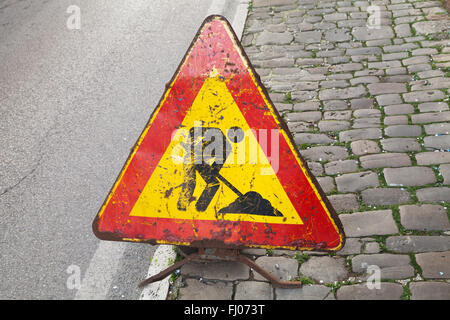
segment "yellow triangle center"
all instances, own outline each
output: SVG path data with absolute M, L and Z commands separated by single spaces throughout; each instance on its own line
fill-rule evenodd
M 290 224 L 303 224 L 299 216 L 279 181 L 266 156 L 229 91 L 223 79 L 218 75 L 213 73 L 206 80 L 185 117 L 180 128 L 174 132 L 171 142 L 140 195 L 130 215 L 145 217 L 177 219 L 247 221 L 256 222 Z M 190 163 L 182 162 L 187 156 L 182 144 L 191 141 L 190 128 L 199 127 L 219 129 L 226 138 L 230 128 L 240 128 L 245 134 L 243 140 L 227 138 L 231 151 L 228 155 L 224 164 L 220 167 L 212 189 L 216 190 L 208 197 L 209 201 L 207 207 L 199 210 L 197 202 L 202 198 L 202 194 L 212 186 L 211 181 L 207 182 L 202 174 Z M 253 196 L 257 195 L 258 203 L 274 209 L 277 214 L 268 215 L 261 213 L 257 214 L 251 209 L 236 209 L 241 203 L 239 199 L 248 196 L 250 191 Z M 249 197 L 251 201 L 251 206 L 255 204 L 255 197 Z

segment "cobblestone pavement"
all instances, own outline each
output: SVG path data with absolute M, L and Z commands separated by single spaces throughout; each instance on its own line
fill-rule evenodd
M 301 289 L 277 289 L 242 264 L 232 263 L 189 264 L 182 268 L 173 293 L 177 299 L 444 299 L 450 299 L 450 124 L 449 93 L 450 41 L 448 37 L 448 16 L 440 1 L 388 0 L 362 1 L 310 0 L 254 0 L 250 8 L 242 42 L 250 59 L 268 90 L 275 105 L 286 121 L 303 156 L 339 215 L 347 236 L 346 246 L 335 254 L 256 249 L 245 250 L 256 262 L 282 279 L 301 279 L 305 284 Z M 381 26 L 377 29 L 369 29 L 366 24 L 371 22 L 369 4 L 380 8 Z M 368 285 L 377 273 L 378 267 L 381 275 L 380 287 L 371 290 Z

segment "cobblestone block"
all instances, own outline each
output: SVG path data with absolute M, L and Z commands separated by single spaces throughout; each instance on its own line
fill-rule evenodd
M 380 26 L 380 28 L 376 29 L 370 29 L 366 27 L 357 27 L 353 28 L 352 33 L 352 34 L 356 40 L 364 41 L 371 40 L 390 38 L 394 38 L 394 33 L 391 27 L 387 26 Z
M 310 100 L 315 98 L 317 96 L 317 92 L 315 91 L 292 91 L 291 94 L 293 100 L 304 101 Z
M 322 100 L 346 99 L 354 98 L 358 98 L 363 96 L 367 93 L 366 92 L 365 88 L 361 85 L 361 86 L 345 88 L 341 89 L 324 89 L 319 92 L 319 99 Z
M 422 79 L 437 77 L 445 76 L 444 75 L 444 73 L 440 70 L 425 70 L 427 71 L 422 71 L 417 73 L 417 76 Z
M 289 5 L 297 3 L 297 0 L 254 0 L 253 3 L 253 7 L 256 8 L 272 6 L 278 6 Z
M 271 284 L 266 282 L 252 281 L 244 281 L 240 282 L 236 285 L 235 300 L 273 300 L 273 290 Z
M 212 282 L 200 281 L 196 279 L 185 279 L 186 287 L 179 288 L 178 300 L 231 300 L 233 292 L 233 286 L 231 282 Z
M 350 84 L 353 86 L 360 84 L 376 83 L 380 82 L 379 78 L 375 76 L 365 76 L 361 77 L 358 77 L 350 79 Z
M 384 169 L 383 172 L 386 182 L 390 186 L 420 186 L 428 184 L 435 183 L 436 179 L 435 175 L 432 169 L 427 167 L 417 167 L 410 167 L 388 168 Z
M 325 100 L 327 101 L 323 101 L 324 110 L 329 111 L 343 110 L 348 108 L 346 101 L 342 100 Z
M 323 174 L 323 169 L 321 164 L 317 162 L 307 162 L 308 167 L 313 175 L 316 176 L 321 176 L 319 175 Z
M 385 235 L 398 233 L 398 229 L 393 219 L 391 210 L 377 210 L 375 211 L 358 212 L 350 214 L 341 214 L 339 217 L 344 227 L 344 230 L 347 237 L 358 237 L 376 235 Z
M 309 132 L 314 130 L 314 124 L 310 122 L 288 122 L 287 125 L 291 133 L 299 132 Z
M 429 102 L 438 100 L 442 100 L 446 97 L 445 96 L 443 92 L 439 90 L 428 90 L 424 91 L 416 92 L 405 93 L 403 94 L 403 98 L 405 102 Z
M 396 126 L 392 126 L 386 127 L 384 131 L 386 136 L 393 137 L 416 137 L 421 136 L 422 132 L 422 128 L 420 126 L 416 125 L 394 125 Z
M 367 140 L 357 140 L 352 142 L 351 142 L 350 146 L 353 153 L 353 154 L 358 155 L 364 155 L 369 154 L 378 153 L 381 151 L 378 145 L 375 141 Z
M 411 294 L 411 300 L 450 300 L 450 283 L 440 282 L 427 282 L 410 282 L 409 286 Z
M 274 32 L 264 31 L 259 35 L 257 36 L 255 44 L 258 46 L 271 44 L 280 45 L 289 44 L 293 39 L 293 37 L 291 33 L 287 32 Z
M 414 108 L 412 105 L 408 104 L 400 104 L 396 105 L 384 106 L 384 111 L 386 115 L 391 115 L 406 114 L 410 114 L 414 112 Z
M 376 242 L 370 242 L 366 243 L 364 248 L 363 251 L 366 254 L 370 254 L 379 253 L 380 251 L 380 245 Z
M 403 289 L 401 285 L 397 283 L 381 282 L 380 285 L 380 289 L 369 289 L 366 284 L 362 284 L 348 285 L 340 287 L 337 291 L 336 296 L 338 300 L 400 300 L 403 293 Z
M 377 47 L 362 47 L 358 48 L 350 48 L 346 50 L 346 55 L 351 55 L 349 56 L 356 55 L 378 55 L 382 54 L 382 52 L 381 48 Z
M 396 115 L 394 116 L 386 116 L 384 119 L 384 124 L 387 125 L 404 125 L 408 123 L 408 117 L 405 115 Z
M 443 179 L 443 183 L 447 185 L 450 185 L 450 164 L 443 164 L 439 166 L 439 171 Z
M 399 24 L 394 27 L 395 32 L 398 38 L 399 37 L 409 37 L 412 35 L 411 30 L 409 24 Z
M 324 119 L 327 120 L 350 120 L 352 115 L 352 111 L 350 110 L 346 110 L 344 111 L 325 111 L 324 114 Z
M 348 142 L 357 140 L 361 140 L 380 139 L 382 136 L 381 129 L 377 128 L 363 128 L 359 129 L 352 129 L 354 130 L 341 131 L 339 134 L 339 140 L 342 142 Z
M 325 121 L 320 121 L 318 124 L 319 130 L 322 132 L 328 132 L 341 131 L 349 128 L 350 127 L 350 123 L 349 121 L 339 120 L 323 120 Z
M 304 111 L 312 111 L 319 110 L 320 106 L 320 102 L 316 101 L 305 101 L 307 102 L 302 102 L 294 104 L 293 109 L 295 112 Z
M 407 43 L 403 44 L 400 44 L 384 46 L 383 48 L 384 52 L 390 53 L 395 52 L 405 52 L 415 49 L 419 47 L 417 44 L 411 43 Z
M 307 261 L 301 264 L 299 271 L 301 274 L 320 282 L 321 281 L 325 283 L 332 283 L 336 281 L 340 281 L 344 280 L 348 277 L 348 273 L 345 265 L 345 261 L 343 258 L 323 256 L 324 257 L 312 257 Z
M 350 255 L 357 254 L 361 253 L 363 242 L 358 238 L 347 238 L 344 246 L 341 250 L 337 252 L 337 255 Z
M 374 265 L 380 268 L 381 278 L 386 279 L 405 279 L 414 276 L 414 268 L 410 264 L 410 260 L 409 256 L 405 255 L 391 254 L 383 253 L 381 254 L 366 254 L 358 255 L 352 258 L 352 268 L 353 272 L 359 273 L 363 273 L 367 272 L 367 268 L 372 265 Z
M 276 295 L 276 299 L 279 300 L 323 300 L 328 297 L 331 293 L 331 288 L 326 286 L 320 285 L 305 285 L 300 288 L 290 289 L 275 288 Z
M 378 154 L 368 155 L 360 157 L 361 167 L 368 169 L 374 168 L 391 167 L 402 167 L 411 165 L 411 161 L 408 155 L 401 153 L 380 153 Z
M 421 204 L 423 205 L 405 205 L 399 207 L 400 213 L 401 223 L 406 229 L 426 231 L 435 230 L 450 230 L 450 223 L 449 223 L 445 208 L 439 205 Z
M 332 195 L 328 196 L 328 199 L 332 205 L 335 210 L 336 211 L 340 211 L 347 210 L 355 211 L 359 209 L 359 204 L 357 200 L 356 195 L 352 194 L 343 194 L 341 195 Z
M 271 257 L 264 256 L 257 258 L 255 262 L 261 267 L 280 279 L 288 281 L 295 279 L 298 275 L 298 264 L 297 260 L 289 258 L 283 257 Z M 254 279 L 257 280 L 268 281 L 258 273 L 254 272 Z
M 416 194 L 419 200 L 419 201 L 424 202 L 450 202 L 450 187 L 429 187 L 431 188 L 426 188 L 420 189 L 416 191 Z
M 340 176 L 336 177 L 337 188 L 339 192 L 358 192 L 371 187 L 375 187 L 379 186 L 378 177 L 376 173 L 369 171 L 361 172 L 354 173 L 344 174 Z
M 356 129 L 365 128 L 379 128 L 380 126 L 381 120 L 378 118 L 358 118 L 360 119 L 355 119 L 353 122 L 352 128 Z
M 331 177 L 318 177 L 317 179 L 324 193 L 329 193 L 333 190 L 335 189 L 334 179 Z
M 405 190 L 393 188 L 375 188 L 371 189 L 367 189 L 361 192 L 363 202 L 368 205 L 390 205 L 407 203 L 411 201 L 411 198 L 409 192 Z
M 439 135 L 435 136 L 427 136 L 423 138 L 425 148 L 430 151 L 435 150 L 440 150 L 445 151 L 450 150 L 450 135 Z
M 357 171 L 358 167 L 358 162 L 354 160 L 337 160 L 339 161 L 335 161 L 329 162 L 324 165 L 325 171 L 327 175 L 333 175 L 345 173 L 353 172 Z
M 437 123 L 427 124 L 423 126 L 427 134 L 440 135 L 446 135 L 450 134 L 450 123 L 445 122 L 443 123 Z
M 434 111 L 438 112 L 445 111 L 449 110 L 448 104 L 445 102 L 429 102 L 427 103 L 422 103 L 418 105 L 420 112 L 434 112 Z
M 408 53 L 406 52 L 395 52 L 397 53 L 382 54 L 382 60 L 386 61 L 387 60 L 396 60 L 406 58 L 408 57 Z
M 398 152 L 402 152 L 421 151 L 421 147 L 417 140 L 413 138 L 386 138 L 388 139 L 383 139 L 380 141 L 382 145 L 382 148 L 386 151 Z
M 325 34 L 325 40 L 331 42 L 343 42 L 351 40 L 352 36 L 349 34 L 349 30 L 347 29 L 343 29 L 339 28 L 341 29 L 330 29 L 326 31 L 325 30 L 324 36 Z
M 321 41 L 322 35 L 322 31 L 302 31 L 298 33 L 297 34 L 295 38 L 295 42 L 300 43 L 307 43 L 305 44 L 312 43 L 318 43 Z
M 298 133 L 294 134 L 294 141 L 297 145 L 306 144 L 329 144 L 335 142 L 335 140 L 330 138 L 329 136 L 325 134 L 305 133 Z
M 322 117 L 322 113 L 319 111 L 310 111 L 306 112 L 295 112 L 287 113 L 285 117 L 288 122 L 293 121 L 298 121 L 315 122 L 319 121 Z
M 407 69 L 403 67 L 392 67 L 394 68 L 389 68 L 385 69 L 386 75 L 403 75 L 407 73 Z
M 306 159 L 310 161 L 333 161 L 343 159 L 347 159 L 348 155 L 347 149 L 345 147 L 335 146 L 319 146 L 315 147 L 312 147 L 308 149 L 301 151 L 302 156 Z
M 422 165 L 440 164 L 443 163 L 450 163 L 450 153 L 448 152 L 436 151 L 432 152 L 427 152 L 419 153 L 415 155 L 417 163 L 417 164 Z
M 413 29 L 415 30 L 416 34 L 422 34 L 426 35 L 434 33 L 445 32 L 445 31 L 448 27 L 447 22 L 446 20 L 438 20 L 434 21 L 423 21 L 412 24 Z
M 450 250 L 450 236 L 391 236 L 386 239 L 386 248 L 391 251 L 396 253 L 423 252 L 443 251 Z
M 422 274 L 424 278 L 429 279 L 446 279 L 450 278 L 450 250 L 445 252 L 436 252 L 424 253 L 416 254 L 416 261 L 422 269 Z
M 368 68 L 371 69 L 384 69 L 397 67 L 401 67 L 401 65 L 400 61 L 394 60 L 390 61 L 374 62 L 369 62 L 368 64 Z
M 368 89 L 370 93 L 370 94 L 375 95 L 381 94 L 400 93 L 407 92 L 405 84 L 401 83 L 373 83 L 368 85 Z
M 415 56 L 410 58 L 404 59 L 402 60 L 402 64 L 405 66 L 407 66 L 415 64 L 424 64 L 429 62 L 430 60 L 431 59 L 427 56 Z
M 384 95 L 380 95 L 376 96 L 376 100 L 378 104 L 378 105 L 382 106 L 391 105 L 395 105 L 402 104 L 402 100 L 400 95 L 398 94 L 382 94 Z
M 431 64 L 427 63 L 423 64 L 414 64 L 407 66 L 407 69 L 409 73 L 415 73 L 423 71 L 428 71 L 432 69 L 432 68 Z
M 357 118 L 377 118 L 381 117 L 381 111 L 377 109 L 358 109 L 353 112 L 353 116 Z
M 238 262 L 218 262 L 216 263 L 189 263 L 184 265 L 181 269 L 181 274 L 188 276 L 196 276 L 201 277 L 205 279 L 218 280 L 225 280 L 229 281 L 238 280 L 249 279 L 249 268 L 245 265 Z

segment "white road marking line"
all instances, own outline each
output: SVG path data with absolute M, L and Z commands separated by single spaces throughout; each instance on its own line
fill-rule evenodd
M 82 281 L 80 288 L 77 292 L 74 299 L 77 300 L 102 300 L 106 298 L 114 276 L 118 270 L 120 259 L 123 255 L 126 247 L 126 243 L 107 241 L 101 241 L 95 252 Z
M 150 265 L 148 270 L 147 277 L 155 275 L 168 267 L 174 263 L 176 258 L 176 253 L 173 246 L 169 245 L 160 245 L 156 250 L 153 255 L 152 261 Z M 169 289 L 169 276 L 166 279 L 156 282 L 150 284 L 145 287 L 142 292 L 140 298 L 142 300 L 165 300 Z

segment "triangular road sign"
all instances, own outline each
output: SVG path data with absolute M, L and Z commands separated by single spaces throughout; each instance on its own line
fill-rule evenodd
M 135 146 L 93 223 L 93 231 L 100 239 L 186 245 L 201 247 L 225 247 L 229 248 L 252 247 L 335 251 L 343 247 L 344 235 L 340 221 L 298 152 L 289 131 L 274 107 L 267 93 L 251 65 L 229 23 L 222 16 L 210 16 L 205 20 Z

